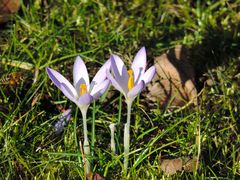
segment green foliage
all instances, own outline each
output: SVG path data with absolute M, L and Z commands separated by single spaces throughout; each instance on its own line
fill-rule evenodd
M 23 3 L 19 12 L 12 20 L 0 28 L 0 60 L 26 62 L 32 64 L 34 69 L 26 70 L 0 63 L 0 74 L 3 75 L 18 71 L 23 71 L 24 79 L 13 85 L 0 85 L 0 179 L 32 179 L 63 179 L 84 177 L 81 152 L 75 141 L 75 136 L 82 140 L 82 125 L 81 116 L 77 111 L 75 105 L 71 105 L 55 87 L 51 85 L 45 71 L 46 66 L 50 66 L 64 74 L 71 80 L 73 59 L 79 54 L 89 65 L 89 72 L 93 74 L 100 65 L 107 60 L 112 52 L 122 55 L 126 63 L 131 61 L 134 55 L 141 46 L 146 46 L 150 62 L 156 56 L 178 44 L 185 44 L 190 51 L 190 58 L 197 72 L 197 78 L 203 75 L 207 79 L 212 79 L 212 86 L 204 86 L 199 80 L 198 85 L 199 89 L 203 88 L 199 108 L 177 112 L 162 111 L 158 109 L 151 110 L 142 108 L 141 101 L 134 104 L 131 132 L 130 169 L 127 175 L 122 173 L 123 168 L 122 139 L 123 121 L 118 124 L 119 131 L 116 138 L 118 146 L 116 155 L 112 154 L 109 147 L 110 139 L 110 132 L 107 126 L 112 122 L 117 123 L 120 115 L 123 120 L 126 115 L 126 105 L 122 101 L 122 111 L 117 111 L 118 98 L 107 102 L 103 99 L 97 102 L 95 107 L 96 139 L 94 151 L 93 170 L 111 179 L 158 179 L 165 177 L 159 166 L 161 158 L 167 157 L 196 156 L 198 151 L 198 145 L 196 138 L 199 126 L 201 131 L 201 152 L 198 173 L 177 173 L 172 179 L 185 179 L 211 177 L 232 179 L 238 176 L 240 171 L 239 160 L 239 120 L 240 102 L 239 86 L 240 82 L 239 67 L 240 34 L 239 27 L 240 17 L 239 13 L 240 1 L 212 0 L 205 1 L 165 0 L 152 0 L 148 1 L 136 0 L 129 2 L 125 1 L 57 0 L 30 0 Z M 72 118 L 62 134 L 55 137 L 52 125 L 58 120 L 61 108 L 69 108 L 73 110 Z M 88 120 L 91 127 L 91 111 Z M 76 130 L 74 126 L 74 118 L 76 122 Z

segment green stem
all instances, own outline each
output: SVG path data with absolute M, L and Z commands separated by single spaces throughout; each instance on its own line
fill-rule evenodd
M 76 123 L 77 119 L 78 109 L 77 109 L 75 114 L 74 123 L 74 132 L 75 140 L 75 144 L 77 148 L 78 160 L 80 164 L 82 161 L 81 159 L 80 148 L 78 141 L 77 134 L 77 129 L 76 131 L 77 127 L 77 121 Z
M 196 175 L 198 168 L 199 161 L 201 153 L 201 133 L 200 124 L 200 120 L 198 120 L 199 122 L 197 123 L 199 123 L 197 127 L 197 135 L 196 139 L 197 143 L 197 156 L 196 163 L 194 171 L 194 175 Z
M 130 139 L 130 127 L 131 111 L 132 101 L 127 101 L 127 121 L 124 127 L 124 168 L 125 172 L 127 172 L 128 166 L 129 153 Z
M 96 139 L 95 134 L 95 120 L 96 108 L 96 104 L 94 100 L 93 104 L 92 117 L 92 132 L 91 136 L 92 134 L 91 139 L 91 147 L 92 151 L 91 154 L 93 158 L 94 156 L 94 150 L 93 152 L 94 148 Z
M 120 153 L 122 152 L 120 147 L 122 146 L 119 144 L 121 132 L 120 131 L 120 127 L 119 129 L 121 121 L 122 109 L 122 96 L 121 92 L 119 98 L 118 111 L 118 118 L 116 126 L 117 127 L 116 132 L 116 137 L 117 135 L 116 139 L 117 147 L 117 152 Z
M 120 94 L 119 99 L 119 103 L 118 110 L 119 108 L 118 115 L 118 124 L 119 126 L 121 121 L 122 107 L 122 94 Z
M 86 119 L 87 111 L 88 107 L 83 107 L 81 108 L 80 109 L 82 114 L 83 122 L 84 139 L 84 145 L 83 143 L 84 147 L 83 145 L 84 152 L 86 159 L 86 172 L 87 174 L 91 172 L 90 165 L 90 163 L 88 159 L 90 154 L 90 150 L 88 138 L 87 123 L 87 117 Z

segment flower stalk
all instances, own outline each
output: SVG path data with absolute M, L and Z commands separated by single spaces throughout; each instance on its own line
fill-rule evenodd
M 86 170 L 87 174 L 91 172 L 90 161 L 88 159 L 90 155 L 90 148 L 88 138 L 87 122 L 87 111 L 88 107 L 83 107 L 85 108 L 80 108 L 82 116 L 83 122 L 84 139 L 83 148 L 86 159 L 86 163 L 85 161 L 86 165 Z
M 116 154 L 116 150 L 115 139 L 114 137 L 116 128 L 115 129 L 115 125 L 116 124 L 112 123 L 109 125 L 111 136 L 111 141 L 110 145 L 112 153 L 115 154 Z
M 87 122 L 86 113 L 87 115 L 87 109 L 83 108 L 85 109 L 81 109 L 82 116 L 83 122 L 84 139 L 84 152 L 87 156 L 88 155 L 90 154 L 90 150 L 88 138 Z
M 95 145 L 96 138 L 95 135 L 95 121 L 96 107 L 96 103 L 94 100 L 93 104 L 92 117 L 92 127 L 91 142 L 91 149 L 94 149 Z M 94 156 L 94 151 L 93 152 L 92 150 L 91 155 Z
M 130 124 L 131 116 L 131 112 L 132 102 L 134 101 L 126 101 L 127 105 L 127 122 L 125 123 L 124 130 L 124 168 L 125 172 L 127 172 L 128 166 L 129 155 L 130 139 Z

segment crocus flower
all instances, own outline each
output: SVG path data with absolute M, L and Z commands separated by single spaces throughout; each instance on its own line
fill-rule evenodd
M 111 63 L 111 68 L 113 75 L 108 71 L 107 70 L 107 75 L 108 79 L 112 82 L 112 85 L 124 95 L 126 100 L 127 106 L 127 121 L 124 127 L 124 168 L 127 173 L 128 165 L 129 152 L 130 138 L 130 129 L 131 109 L 132 103 L 133 101 L 136 97 L 145 87 L 152 79 L 156 71 L 154 66 L 150 67 L 146 72 L 146 52 L 145 47 L 142 47 L 138 52 L 135 57 L 131 66 L 131 70 L 127 70 L 127 69 L 120 57 L 116 55 L 111 55 L 110 59 Z
M 59 119 L 54 125 L 55 134 L 58 135 L 62 133 L 64 129 L 64 128 L 69 120 L 70 120 L 71 116 L 71 109 L 68 109 L 64 111 L 61 115 Z
M 56 71 L 50 68 L 46 68 L 48 75 L 54 84 L 62 91 L 65 96 L 77 105 L 80 109 L 86 107 L 88 107 L 90 103 L 94 100 L 96 100 L 105 92 L 109 85 L 109 81 L 106 77 L 106 70 L 110 68 L 110 64 L 109 60 L 102 66 L 93 79 L 91 83 L 89 81 L 89 77 L 87 69 L 82 59 L 78 56 L 74 64 L 73 69 L 73 86 L 66 78 Z
M 50 68 L 46 69 L 48 75 L 54 84 L 62 91 L 64 95 L 77 105 L 80 109 L 82 114 L 83 123 L 84 139 L 84 152 L 87 156 L 90 155 L 90 150 L 88 138 L 87 124 L 87 120 L 86 116 L 88 108 L 91 102 L 98 99 L 106 90 L 110 83 L 106 76 L 106 72 L 110 67 L 110 62 L 109 60 L 102 66 L 93 79 L 91 83 L 90 83 L 87 69 L 82 59 L 78 56 L 75 61 L 73 68 L 73 86 L 66 78 L 56 71 Z M 86 162 L 86 170 L 88 174 L 90 171 L 90 164 L 88 160 Z
M 114 87 L 122 93 L 125 97 L 126 101 L 133 101 L 135 98 L 144 88 L 152 79 L 155 73 L 155 68 L 154 66 L 150 67 L 145 73 L 146 67 L 146 52 L 145 47 L 142 47 L 138 52 L 134 59 L 130 70 L 127 70 L 127 69 L 120 57 L 116 55 L 111 55 L 110 59 L 111 61 L 111 67 L 113 74 L 113 76 L 108 70 L 107 72 L 107 76 L 108 78 L 111 82 Z

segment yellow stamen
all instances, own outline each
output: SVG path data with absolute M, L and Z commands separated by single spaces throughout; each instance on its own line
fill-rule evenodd
M 134 82 L 133 71 L 132 70 L 128 70 L 129 77 L 128 82 L 128 90 L 130 91 L 134 86 Z
M 84 84 L 80 84 L 80 95 L 83 95 L 87 93 L 87 88 L 86 84 L 82 83 Z

